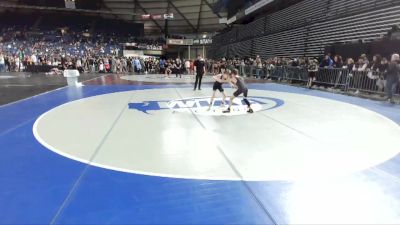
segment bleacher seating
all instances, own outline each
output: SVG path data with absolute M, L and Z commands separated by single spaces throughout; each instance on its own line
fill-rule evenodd
M 306 23 L 323 18 L 326 14 L 327 4 L 327 0 L 304 0 L 294 5 L 282 10 L 267 16 L 267 22 L 266 33 L 270 33 L 284 30 L 305 25 Z
M 325 46 L 331 44 L 341 42 L 355 42 L 359 40 L 374 40 L 386 34 L 390 30 L 392 26 L 400 24 L 400 5 L 383 9 L 371 11 L 351 16 L 339 18 L 334 20 L 330 20 L 323 22 L 311 25 L 308 35 L 308 42 L 307 40 L 308 47 L 306 50 L 306 55 L 314 56 L 318 55 Z
M 220 46 L 222 47 L 218 48 L 218 50 L 214 52 L 214 57 L 217 58 L 222 58 L 227 56 L 227 48 L 229 48 L 225 45 L 226 46 Z
M 247 39 L 247 38 L 259 36 L 265 33 L 265 17 L 263 17 L 261 18 L 256 20 L 250 23 L 240 27 L 239 31 L 238 32 L 238 39 L 241 40 Z
M 259 55 L 263 58 L 268 58 L 276 56 L 288 56 L 286 55 L 295 56 L 300 56 L 304 55 L 304 49 L 305 42 L 304 44 L 305 36 L 304 38 L 306 32 L 305 28 L 299 28 L 277 33 L 272 34 L 265 36 L 260 37 L 255 39 L 254 44 L 257 47 L 254 47 L 254 54 Z
M 273 13 L 241 27 L 219 35 L 214 39 L 213 46 L 215 55 L 212 56 L 216 58 L 216 55 L 237 54 L 240 56 L 254 56 L 258 54 L 264 57 L 275 56 L 317 56 L 321 54 L 326 45 L 339 42 L 349 42 L 361 40 L 371 40 L 376 39 L 387 33 L 393 25 L 400 25 L 400 0 L 304 0 L 283 10 Z M 263 23 L 265 30 L 259 30 Z M 219 49 L 223 49 L 221 53 Z
M 226 57 L 231 58 L 233 58 L 237 56 L 241 56 L 246 57 L 251 56 L 251 54 L 252 40 L 248 40 L 246 41 L 238 42 L 227 46 L 227 50 Z
M 382 7 L 389 7 L 397 0 L 385 0 L 371 1 L 349 0 L 333 0 L 335 1 L 330 1 L 329 8 L 329 16 L 333 16 L 350 15 L 364 11 Z

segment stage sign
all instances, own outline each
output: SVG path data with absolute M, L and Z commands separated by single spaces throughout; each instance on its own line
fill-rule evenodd
M 194 45 L 208 45 L 212 44 L 212 39 L 195 39 L 193 42 Z
M 170 45 L 193 45 L 193 39 L 167 39 L 167 44 Z

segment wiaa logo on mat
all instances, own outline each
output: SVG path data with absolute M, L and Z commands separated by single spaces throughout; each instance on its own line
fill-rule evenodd
M 206 98 L 202 98 L 193 98 L 174 100 L 146 101 L 138 103 L 129 103 L 129 109 L 138 111 L 142 112 L 146 114 L 151 114 L 154 112 L 164 110 L 171 110 L 174 112 L 192 113 L 200 115 L 208 115 L 212 116 L 227 115 L 242 115 L 247 113 L 247 106 L 244 101 L 240 98 L 234 99 L 231 112 L 230 114 L 222 114 L 229 104 L 229 99 L 225 100 L 225 107 L 223 107 L 222 98 L 217 98 L 214 100 L 213 107 L 209 111 L 210 97 Z M 277 108 L 283 105 L 284 101 L 280 99 L 265 97 L 249 97 L 248 99 L 254 112 L 269 110 Z

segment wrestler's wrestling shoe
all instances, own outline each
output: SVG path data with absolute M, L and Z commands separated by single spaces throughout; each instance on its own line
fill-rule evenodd
M 223 111 L 223 113 L 230 113 L 231 111 L 231 109 L 229 107 L 228 109 Z
M 254 113 L 253 109 L 249 108 L 247 112 L 248 113 Z

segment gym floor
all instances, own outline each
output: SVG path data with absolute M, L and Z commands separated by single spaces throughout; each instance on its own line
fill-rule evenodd
M 0 120 L 0 224 L 210 224 L 400 224 L 400 106 L 388 103 L 248 79 L 249 99 L 256 113 L 248 115 L 241 98 L 235 100 L 232 113 L 223 115 L 222 97 L 219 92 L 211 110 L 207 110 L 212 90 L 212 78 L 206 77 L 201 91 L 193 91 L 193 77 L 166 78 L 162 75 L 121 76 L 117 75 L 85 75 L 80 78 L 82 85 L 77 87 L 67 87 L 64 78 L 24 74 L 0 74 L 1 93 Z M 227 95 L 234 93 L 229 87 L 225 86 Z

